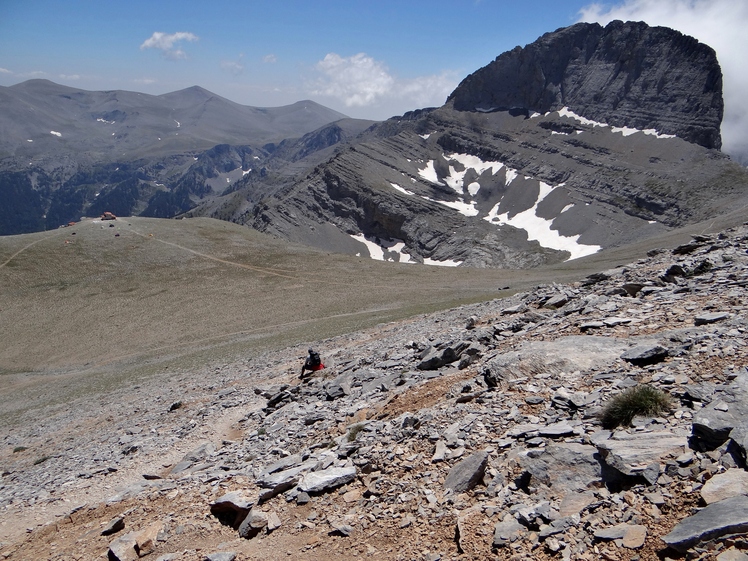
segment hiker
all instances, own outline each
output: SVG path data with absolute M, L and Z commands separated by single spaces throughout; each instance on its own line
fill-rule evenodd
M 302 380 L 305 376 L 305 371 L 308 370 L 311 372 L 317 371 L 325 368 L 324 364 L 321 361 L 319 353 L 312 349 L 309 349 L 308 352 L 309 353 L 302 367 L 300 377 Z

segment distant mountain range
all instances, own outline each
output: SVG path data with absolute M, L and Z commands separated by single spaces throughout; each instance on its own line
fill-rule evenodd
M 484 267 L 529 267 L 581 257 L 609 247 L 630 243 L 740 207 L 748 202 L 748 173 L 721 153 L 722 77 L 714 50 L 673 30 L 632 22 L 613 22 L 606 26 L 579 24 L 547 34 L 530 45 L 510 51 L 464 79 L 442 107 L 419 110 L 379 123 L 350 119 L 310 101 L 267 110 L 238 105 L 197 87 L 160 96 L 123 92 L 86 92 L 35 80 L 0 90 L 0 234 L 55 228 L 81 216 L 109 212 L 159 217 L 209 216 L 239 223 L 287 239 L 334 251 L 396 261 Z

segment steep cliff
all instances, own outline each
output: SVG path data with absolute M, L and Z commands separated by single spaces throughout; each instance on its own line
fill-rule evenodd
M 644 23 L 613 21 L 604 28 L 598 24 L 581 23 L 546 34 L 524 48 L 518 47 L 497 57 L 493 62 L 465 78 L 447 100 L 459 111 L 488 111 L 519 108 L 533 112 L 545 113 L 567 107 L 583 117 L 615 126 L 657 130 L 709 148 L 721 148 L 720 126 L 723 114 L 722 73 L 714 50 L 693 38 L 665 27 L 651 27 Z

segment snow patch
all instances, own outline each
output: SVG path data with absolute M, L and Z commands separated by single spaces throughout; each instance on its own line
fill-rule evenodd
M 427 140 L 431 135 L 431 133 L 426 133 L 428 134 L 423 134 L 419 135 L 422 139 Z
M 31 142 L 30 143 L 34 141 L 31 139 L 27 139 L 27 142 Z
M 505 179 L 505 186 L 507 186 L 518 176 L 518 172 L 515 170 L 508 168 L 507 169 Z
M 462 200 L 454 201 L 435 200 L 424 196 L 422 198 L 428 201 L 440 204 L 458 211 L 461 214 L 467 217 L 473 217 L 478 215 L 479 211 L 476 207 L 474 202 L 466 202 Z
M 60 137 L 62 136 L 62 133 L 55 131 L 51 130 L 50 133 L 51 134 L 55 136 Z
M 390 183 L 393 188 L 398 191 L 406 195 L 414 195 L 414 193 L 394 183 Z
M 435 164 L 434 160 L 430 160 L 426 165 L 426 166 L 423 170 L 419 170 L 419 175 L 425 180 L 438 185 L 444 185 L 439 180 L 434 166 Z
M 428 258 L 424 258 L 424 265 L 440 266 L 451 267 L 456 267 L 462 264 L 462 261 L 445 260 L 441 261 L 435 260 Z
M 623 127 L 611 127 L 611 133 L 622 133 L 623 136 L 629 136 L 639 132 L 662 139 L 676 138 L 676 135 L 659 133 L 656 129 L 646 129 L 642 130 L 625 126 Z M 568 117 L 574 119 L 583 124 L 590 125 L 594 127 L 609 127 L 610 125 L 603 122 L 599 122 L 588 119 L 576 114 L 567 107 L 565 107 L 558 111 L 559 116 Z M 583 131 L 576 131 L 578 135 Z
M 639 129 L 632 128 L 623 126 L 625 127 L 612 127 L 611 130 L 614 133 L 621 132 L 624 137 L 629 136 L 638 132 L 640 132 Z
M 175 120 L 174 120 L 177 126 L 177 128 L 180 128 L 181 127 L 181 123 L 179 121 Z
M 508 225 L 527 231 L 528 241 L 536 241 L 543 247 L 559 250 L 567 251 L 571 254 L 569 260 L 575 259 L 596 253 L 600 250 L 601 246 L 581 244 L 577 241 L 581 235 L 569 236 L 563 236 L 557 231 L 552 229 L 552 220 L 545 219 L 536 215 L 538 206 L 555 188 L 539 180 L 539 191 L 537 199 L 533 207 L 517 214 L 510 218 L 508 212 L 498 215 L 499 204 L 495 205 L 484 219 L 493 224 Z
M 367 248 L 371 258 L 380 261 L 387 261 L 405 263 L 414 263 L 410 255 L 404 252 L 405 243 L 401 240 L 385 241 L 380 240 L 380 244 L 368 239 L 362 234 L 350 235 L 354 240 L 364 244 Z M 392 253 L 396 254 L 397 260 L 392 255 Z M 356 255 L 360 257 L 361 253 Z
M 247 170 L 242 172 L 242 176 L 246 176 L 248 174 L 253 170 L 251 168 Z

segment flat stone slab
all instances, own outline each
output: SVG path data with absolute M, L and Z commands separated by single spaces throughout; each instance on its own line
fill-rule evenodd
M 616 540 L 621 539 L 623 546 L 632 549 L 643 547 L 647 534 L 647 530 L 645 526 L 641 525 L 631 525 L 623 523 L 614 526 L 597 530 L 594 534 L 595 538 L 601 540 Z
M 706 482 L 701 490 L 701 496 L 707 504 L 715 503 L 725 499 L 739 495 L 748 495 L 748 472 L 742 469 L 736 468 L 731 468 L 725 472 L 714 476 Z
M 683 520 L 668 534 L 661 539 L 671 547 L 683 553 L 700 542 L 708 541 L 726 534 L 743 533 L 748 531 L 748 496 L 739 495 L 709 505 L 695 514 Z
M 700 314 L 694 317 L 694 324 L 698 326 L 703 325 L 714 323 L 721 321 L 730 317 L 730 314 L 726 312 L 715 312 L 711 313 L 706 313 Z
M 637 475 L 653 463 L 661 461 L 666 458 L 679 456 L 687 449 L 688 443 L 687 436 L 675 434 L 669 431 L 643 432 L 630 433 L 622 431 L 614 432 L 608 439 L 592 439 L 608 465 L 616 469 L 625 475 Z
M 309 493 L 318 493 L 338 487 L 354 480 L 356 476 L 356 469 L 354 466 L 341 467 L 333 467 L 320 471 L 307 473 L 302 479 L 298 485 L 301 491 Z
M 586 491 L 591 485 L 601 481 L 601 467 L 596 447 L 577 443 L 560 443 L 550 445 L 541 450 L 528 452 L 526 456 L 520 456 L 519 460 L 522 468 L 540 483 L 549 486 L 554 493 L 561 495 L 574 491 L 581 492 Z

